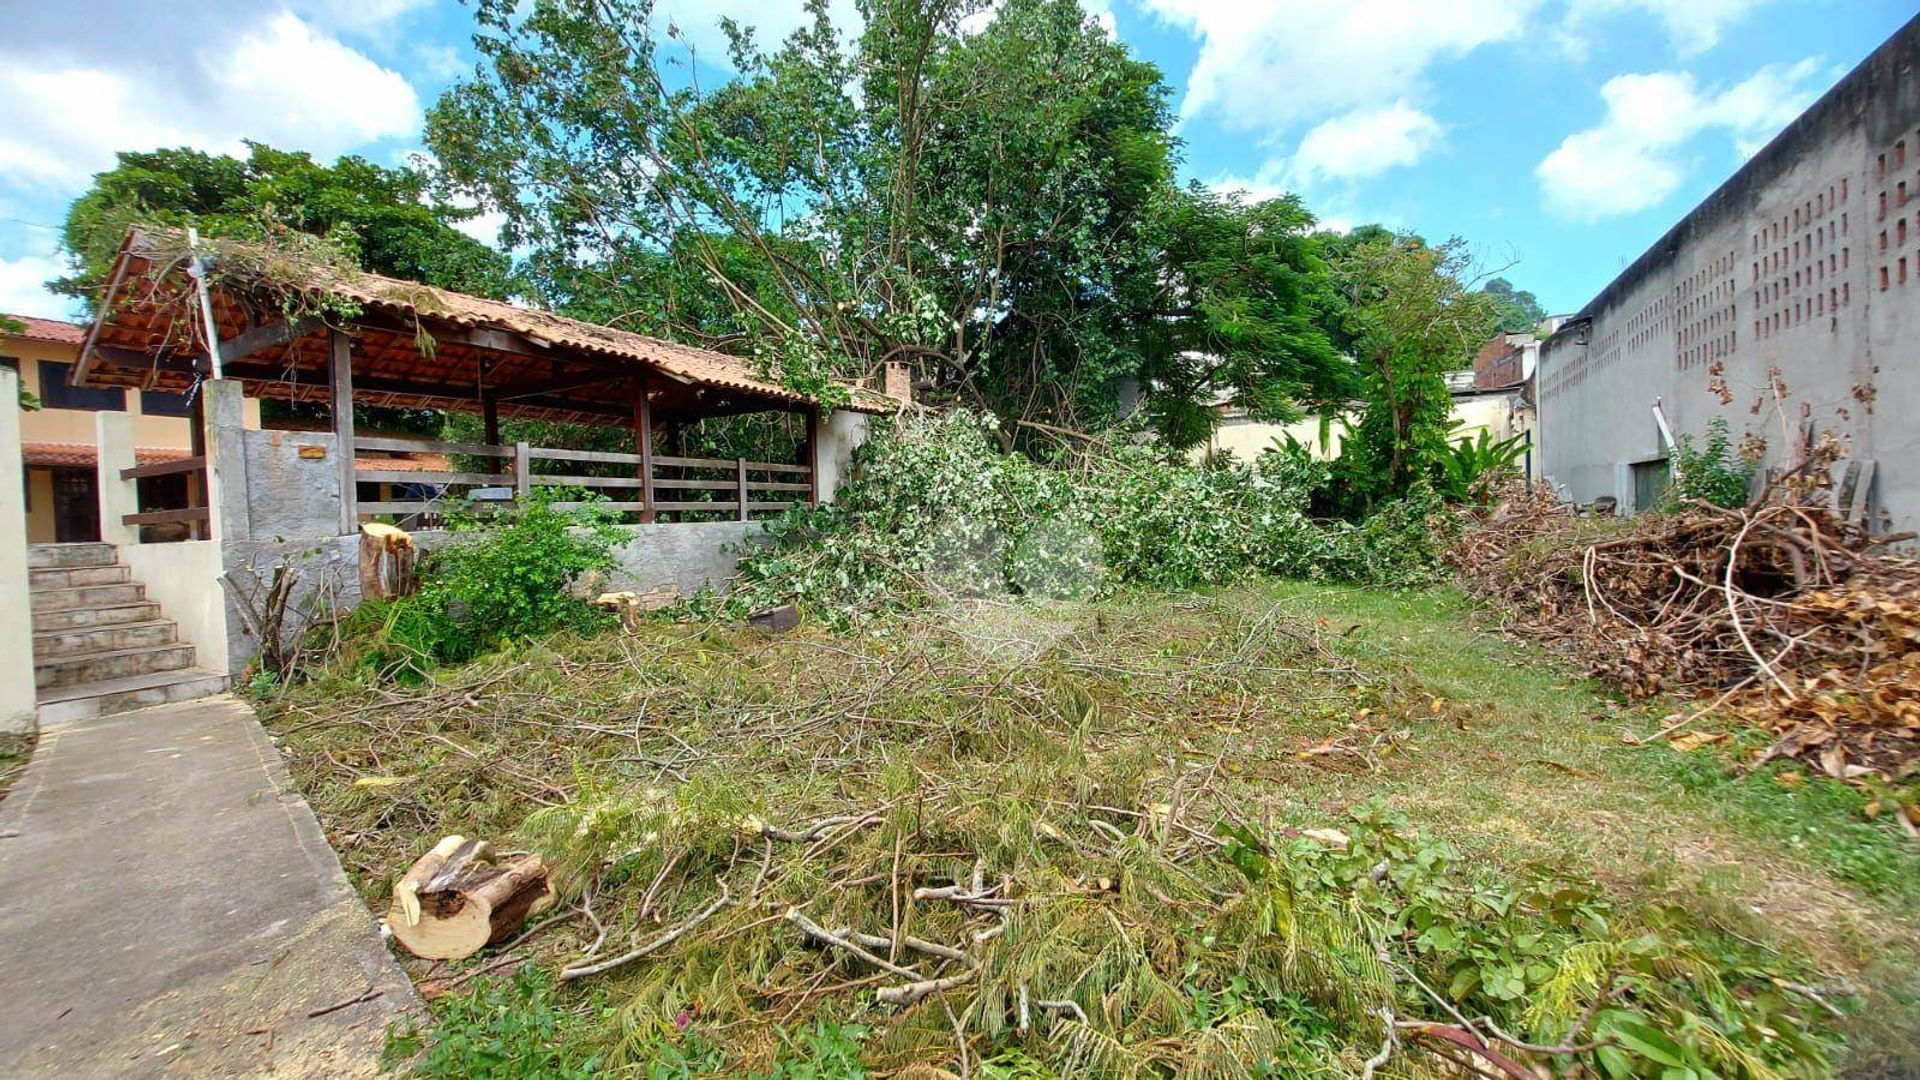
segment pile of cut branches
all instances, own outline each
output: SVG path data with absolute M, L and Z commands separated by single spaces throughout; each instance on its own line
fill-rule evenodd
M 1675 734 L 1709 713 L 1722 712 L 1776 734 L 1761 758 L 1803 757 L 1837 778 L 1910 776 L 1920 764 L 1920 563 L 1889 549 L 1912 534 L 1876 535 L 1832 509 L 1825 481 L 1774 483 L 1754 504 L 1734 510 L 1697 502 L 1628 519 L 1583 517 L 1542 490 L 1513 485 L 1489 506 L 1478 508 L 1451 553 L 1455 567 L 1481 594 L 1502 599 L 1518 627 L 1575 655 L 1597 675 L 1637 699 L 1670 692 L 1703 699 L 1706 707 L 1678 716 L 1663 734 Z M 1825 477 L 1826 469 L 1808 468 L 1799 474 Z

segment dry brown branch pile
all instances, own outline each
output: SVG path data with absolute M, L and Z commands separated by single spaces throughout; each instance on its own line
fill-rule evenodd
M 1488 506 L 1475 511 L 1451 555 L 1457 571 L 1482 595 L 1503 601 L 1518 629 L 1566 650 L 1595 674 L 1637 699 L 1672 693 L 1702 699 L 1703 708 L 1681 713 L 1663 734 L 1674 734 L 1712 712 L 1736 717 L 1777 736 L 1760 757 L 1799 756 L 1839 778 L 1910 776 L 1920 762 L 1920 562 L 1890 550 L 1903 536 L 1874 536 L 1830 509 L 1823 484 L 1777 484 L 1752 506 L 1733 510 L 1698 503 L 1628 519 L 1581 517 L 1545 491 L 1513 486 Z

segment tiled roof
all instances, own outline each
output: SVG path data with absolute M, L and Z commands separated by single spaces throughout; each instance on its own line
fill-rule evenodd
M 649 365 L 690 383 L 733 389 L 780 401 L 805 402 L 808 396 L 765 380 L 746 359 L 516 305 L 362 271 L 345 271 L 320 264 L 285 259 L 275 264 L 283 286 L 291 285 L 348 300 L 367 310 L 406 320 L 428 317 L 468 329 L 500 330 L 519 335 L 539 345 L 625 362 Z M 184 244 L 178 233 L 168 229 L 136 226 L 128 235 L 126 253 L 142 260 L 175 256 Z M 870 388 L 850 386 L 852 409 L 873 413 L 893 412 L 902 404 Z M 231 241 L 217 241 L 229 249 L 253 250 Z
M 95 468 L 97 463 L 97 450 L 93 444 L 53 442 L 23 442 L 21 446 L 23 465 L 40 467 L 70 467 Z M 137 464 L 148 464 L 182 460 L 192 455 L 187 448 L 142 447 L 135 450 Z
M 450 461 L 444 455 L 427 453 L 408 453 L 400 456 L 386 457 L 356 456 L 355 467 L 361 471 L 385 471 L 435 473 L 452 472 Z
M 10 319 L 24 324 L 24 329 L 17 332 L 0 331 L 14 337 L 79 346 L 84 342 L 86 328 L 80 325 L 58 320 L 0 313 L 0 319 Z

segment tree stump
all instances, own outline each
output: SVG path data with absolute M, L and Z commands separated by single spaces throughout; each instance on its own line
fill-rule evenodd
M 414 955 L 429 959 L 461 959 L 512 935 L 529 917 L 549 907 L 556 898 L 540 856 L 531 853 L 494 864 L 488 843 L 452 834 L 415 862 L 395 887 L 386 923 L 396 938 Z
M 414 590 L 416 549 L 411 535 L 397 527 L 375 522 L 362 523 L 359 551 L 359 578 L 363 601 L 410 595 Z

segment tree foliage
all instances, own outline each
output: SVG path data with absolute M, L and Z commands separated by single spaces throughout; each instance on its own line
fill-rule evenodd
M 816 2 L 808 24 L 769 50 L 729 23 L 731 77 L 712 89 L 700 83 L 704 61 L 670 29 L 660 32 L 648 0 L 482 0 L 478 5 L 480 74 L 446 94 L 429 115 L 428 136 L 448 184 L 506 213 L 508 242 L 526 249 L 548 301 L 573 312 L 754 355 L 788 383 L 817 384 L 826 374 L 872 376 L 885 360 L 908 361 L 939 398 L 991 410 L 1007 420 L 1099 427 L 1145 389 L 1161 432 L 1180 445 L 1205 436 L 1213 399 L 1245 400 L 1266 415 L 1338 394 L 1343 370 L 1313 303 L 1326 280 L 1307 234 L 1313 219 L 1295 199 L 1248 206 L 1177 186 L 1169 91 L 1158 70 L 1106 34 L 1071 0 L 865 0 L 861 31 L 849 40 Z
M 1490 299 L 1493 305 L 1496 330 L 1512 333 L 1526 333 L 1534 330 L 1549 315 L 1530 291 L 1518 290 L 1504 277 L 1495 277 L 1488 281 L 1482 290 Z
M 1347 302 L 1346 327 L 1363 380 L 1363 408 L 1345 439 L 1336 467 L 1336 490 L 1353 510 L 1407 494 L 1415 485 L 1429 481 L 1447 447 L 1451 402 L 1444 375 L 1459 368 L 1491 332 L 1494 311 L 1487 293 L 1473 291 L 1468 252 L 1458 239 L 1431 246 L 1415 237 L 1373 238 L 1356 245 L 1339 265 Z
M 490 297 L 506 297 L 511 291 L 510 259 L 453 227 L 478 212 L 430 200 L 426 177 L 415 169 L 382 167 L 358 157 L 343 157 L 328 167 L 307 155 L 249 142 L 245 159 L 185 148 L 119 153 L 117 167 L 96 175 L 92 187 L 70 206 L 62 231 L 71 273 L 53 284 L 54 290 L 92 302 L 130 224 L 137 222 L 196 228 L 208 235 L 245 238 L 280 229 L 324 237 L 365 270 Z

